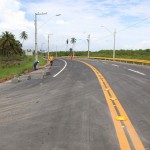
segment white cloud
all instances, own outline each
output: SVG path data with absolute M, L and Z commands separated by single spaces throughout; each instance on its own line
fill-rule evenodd
M 24 48 L 30 48 L 34 49 L 34 25 L 35 13 L 40 12 L 46 12 L 49 14 L 42 16 L 37 16 L 38 36 L 38 46 L 40 50 L 41 46 L 47 48 L 47 37 L 49 33 L 52 33 L 50 48 L 54 50 L 56 49 L 56 44 L 58 50 L 66 50 L 66 39 L 73 37 L 83 40 L 77 40 L 76 49 L 79 50 L 87 50 L 87 41 L 86 41 L 88 34 L 91 34 L 91 50 L 109 49 L 113 49 L 113 37 L 106 29 L 99 27 L 102 25 L 107 27 L 110 31 L 114 32 L 114 28 L 118 31 L 116 38 L 116 49 L 127 48 L 150 48 L 148 42 L 150 38 L 149 24 L 146 20 L 132 27 L 127 29 L 122 32 L 118 32 L 122 29 L 125 29 L 129 25 L 131 25 L 147 17 L 150 17 L 149 8 L 150 4 L 149 0 L 143 0 L 142 2 L 137 0 L 103 0 L 99 1 L 93 0 L 94 1 L 84 0 L 76 0 L 76 2 L 69 0 L 47 0 L 38 2 L 30 2 L 15 0 L 0 0 L 0 13 L 2 14 L 0 17 L 0 33 L 7 30 L 12 32 L 18 38 L 21 31 L 26 30 L 30 38 L 24 43 Z M 54 15 L 61 14 L 61 16 L 57 17 Z M 134 19 L 131 18 L 134 17 Z M 68 45 L 71 46 L 71 44 Z

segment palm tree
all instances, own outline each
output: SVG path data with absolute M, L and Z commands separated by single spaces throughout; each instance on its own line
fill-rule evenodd
M 20 41 L 16 40 L 14 35 L 11 33 L 7 31 L 6 31 L 4 32 L 3 32 L 0 38 L 0 53 L 2 56 L 6 56 L 9 57 L 11 55 L 21 54 L 20 55 L 22 54 L 22 43 L 21 45 Z
M 14 50 L 14 54 L 20 54 L 21 56 L 22 52 L 22 45 L 19 40 L 16 40 L 14 44 L 14 48 L 15 46 Z
M 8 56 L 13 53 L 15 40 L 15 36 L 11 33 L 7 31 L 5 31 L 4 33 L 3 31 L 0 41 L 0 46 L 2 55 L 7 56 Z
M 73 57 L 74 55 L 74 50 L 73 49 L 76 42 L 76 38 L 72 37 L 70 42 L 72 43 Z
M 22 41 L 22 46 L 24 42 L 25 39 L 26 41 L 28 38 L 28 33 L 27 35 L 26 31 L 22 31 L 20 34 L 20 38 L 24 41 Z

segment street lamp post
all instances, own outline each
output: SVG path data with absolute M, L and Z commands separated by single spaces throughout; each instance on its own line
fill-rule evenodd
M 49 36 L 54 34 L 48 34 L 48 60 L 49 58 Z M 57 14 L 54 16 L 60 16 L 62 14 Z
M 90 45 L 90 34 L 89 34 L 87 39 L 88 45 L 88 57 L 89 59 L 89 55 Z
M 39 13 L 35 13 L 35 60 L 38 61 L 38 53 L 37 40 L 37 15 L 46 15 L 48 13 L 41 13 L 37 12 Z
M 54 34 L 48 34 L 48 60 L 49 58 L 49 36 Z
M 115 29 L 113 33 L 112 33 L 109 29 L 104 26 L 100 26 L 103 27 L 109 32 L 112 34 L 113 34 L 113 39 L 114 37 L 113 50 L 113 61 L 115 58 L 115 52 L 116 40 L 116 31 Z
M 57 44 L 56 46 L 56 58 L 57 56 Z
M 116 30 L 114 30 L 114 43 L 113 56 L 113 61 L 115 58 L 115 49 L 116 37 Z

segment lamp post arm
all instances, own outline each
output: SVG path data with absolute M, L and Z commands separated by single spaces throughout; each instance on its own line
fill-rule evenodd
M 112 34 L 113 34 L 107 27 L 103 26 L 100 27 L 102 27 L 106 29 L 106 30 Z

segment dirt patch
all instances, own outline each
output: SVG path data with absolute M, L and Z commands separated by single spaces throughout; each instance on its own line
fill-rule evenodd
M 0 83 L 2 83 L 6 81 L 10 80 L 14 77 L 6 77 L 1 79 L 0 78 Z

